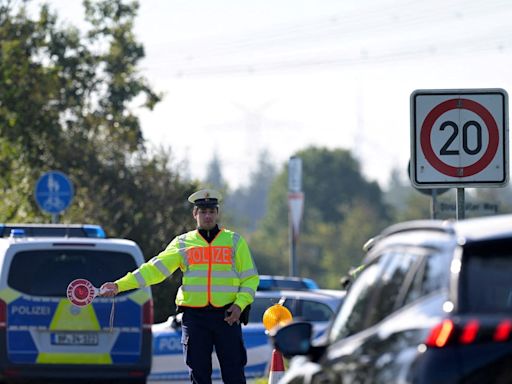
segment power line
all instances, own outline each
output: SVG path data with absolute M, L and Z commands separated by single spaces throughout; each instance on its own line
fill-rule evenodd
M 290 61 L 289 68 L 329 64 L 332 55 L 326 57 L 325 50 L 341 51 L 345 44 L 353 46 L 370 46 L 361 52 L 362 59 L 368 59 L 367 55 L 368 51 L 374 49 L 371 44 L 377 45 L 391 42 L 414 45 L 421 43 L 411 35 L 422 33 L 427 36 L 434 36 L 433 31 L 445 28 L 443 39 L 451 40 L 458 35 L 458 30 L 461 24 L 472 24 L 473 18 L 494 17 L 511 8 L 507 1 L 496 1 L 484 5 L 480 2 L 468 3 L 463 9 L 456 1 L 443 5 L 442 12 L 432 7 L 424 7 L 407 8 L 414 2 L 398 3 L 393 7 L 381 7 L 363 14 L 359 11 L 343 17 L 336 16 L 300 26 L 293 25 L 287 29 L 282 27 L 263 31 L 259 34 L 253 33 L 251 38 L 225 42 L 227 40 L 201 40 L 187 46 L 187 51 L 167 49 L 168 54 L 159 60 L 159 64 L 173 69 L 177 73 L 193 75 L 232 73 L 254 73 L 254 70 L 268 70 L 264 67 L 279 67 L 284 62 Z M 511 31 L 507 21 L 504 35 L 510 35 Z M 313 54 L 317 56 L 316 60 L 306 56 Z M 335 45 L 327 45 L 327 41 L 333 41 Z M 364 40 L 365 37 L 375 40 L 373 42 Z M 499 43 L 501 48 L 506 47 L 505 43 Z M 341 61 L 346 63 L 346 54 Z M 403 12 L 404 8 L 410 11 Z
M 245 63 L 233 63 L 185 67 L 177 67 L 173 69 L 175 76 L 182 76 L 186 77 L 197 76 L 244 74 L 249 75 L 276 72 L 286 70 L 294 70 L 321 67 L 344 67 L 383 64 L 392 62 L 412 60 L 423 58 L 437 58 L 449 56 L 460 56 L 473 55 L 488 52 L 493 52 L 497 54 L 512 53 L 512 43 L 509 36 L 500 37 L 492 36 L 480 39 L 470 38 L 446 42 L 433 42 L 429 41 L 417 42 L 412 42 L 408 45 L 393 49 L 387 49 L 383 50 L 376 46 L 357 52 L 336 52 L 310 57 L 303 55 L 267 60 L 249 61 Z M 155 65 L 147 69 L 156 69 Z M 165 65 L 167 71 L 170 67 Z

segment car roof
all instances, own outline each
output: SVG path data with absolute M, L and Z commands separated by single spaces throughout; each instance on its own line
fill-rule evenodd
M 60 244 L 58 243 L 74 245 L 73 244 L 79 245 L 82 244 L 102 244 L 106 245 L 115 244 L 128 246 L 132 246 L 136 244 L 132 240 L 115 238 L 110 238 L 106 239 L 100 238 L 78 237 L 37 237 L 26 236 L 18 238 L 0 238 L 0 242 L 8 245 L 27 244 Z
M 370 242 L 369 248 L 378 247 L 381 243 L 385 243 L 388 238 L 392 237 L 394 242 L 398 242 L 403 241 L 409 244 L 425 244 L 446 243 L 446 239 L 449 238 L 461 244 L 468 242 L 497 239 L 508 237 L 512 238 L 512 214 L 502 215 L 474 218 L 459 221 L 449 220 L 420 220 L 404 222 L 393 225 L 387 228 Z M 412 233 L 415 238 L 410 238 Z
M 11 258 L 19 252 L 31 251 L 54 250 L 71 249 L 80 250 L 122 252 L 131 254 L 135 259 L 138 265 L 144 263 L 144 257 L 140 248 L 136 243 L 130 240 L 110 238 L 109 239 L 77 237 L 23 237 L 19 238 L 0 238 L 0 265 L 7 258 Z
M 512 215 L 500 215 L 469 219 L 460 221 L 453 224 L 457 233 L 469 241 L 475 241 L 497 239 L 505 237 L 512 237 Z
M 319 287 L 317 283 L 313 279 L 309 278 L 295 276 L 273 275 L 259 275 L 260 281 L 258 288 L 258 290 L 262 291 L 271 290 L 281 290 L 285 289 L 292 290 L 305 290 L 318 289 Z
M 301 277 L 296 276 L 292 276 L 276 275 L 268 275 L 262 274 L 264 275 L 260 275 L 260 279 L 280 280 L 287 280 L 302 281 L 306 279 Z
M 106 234 L 104 230 L 100 225 L 94 224 L 66 224 L 22 223 L 0 223 L 0 237 L 69 237 L 92 238 L 107 238 Z
M 302 300 L 308 300 L 320 302 L 326 304 L 335 309 L 339 303 L 345 295 L 345 291 L 331 292 L 322 290 L 316 291 L 306 291 L 302 290 L 298 291 L 290 290 L 276 290 L 272 291 L 256 291 L 256 298 L 268 298 L 278 300 L 281 298 L 289 299 Z
M 298 297 L 316 297 L 320 298 L 325 297 L 329 298 L 332 297 L 339 297 L 344 295 L 344 291 L 338 290 L 326 290 L 320 289 L 318 290 L 283 290 L 261 291 L 257 291 L 255 296 L 266 297 L 277 297 L 283 295 Z

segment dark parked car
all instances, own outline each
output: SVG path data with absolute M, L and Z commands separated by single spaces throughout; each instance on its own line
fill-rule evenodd
M 304 322 L 295 323 L 281 329 L 274 336 L 275 345 L 285 356 L 302 355 L 293 359 L 291 366 L 280 383 L 447 383 L 512 383 L 512 214 L 454 222 L 426 221 L 404 223 L 390 227 L 375 239 L 365 257 L 365 267 L 351 284 L 343 305 L 337 314 L 325 339 L 314 346 L 310 339 L 311 326 Z

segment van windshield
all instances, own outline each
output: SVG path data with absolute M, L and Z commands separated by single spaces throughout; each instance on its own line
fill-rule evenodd
M 8 276 L 8 283 L 10 287 L 25 294 L 36 296 L 55 297 L 65 297 L 68 284 L 74 279 L 81 278 L 89 280 L 94 286 L 99 287 L 105 282 L 115 280 L 123 276 L 128 272 L 137 268 L 134 257 L 127 253 L 92 250 L 72 250 L 61 249 L 57 250 L 43 250 L 19 252 L 13 257 Z

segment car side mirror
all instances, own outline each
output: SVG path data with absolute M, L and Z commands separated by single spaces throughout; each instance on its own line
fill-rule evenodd
M 311 347 L 311 339 L 313 331 L 313 328 L 311 324 L 307 322 L 295 322 L 287 325 L 272 332 L 271 334 L 275 348 L 279 350 L 285 357 L 289 357 L 299 355 L 307 355 Z
M 340 278 L 340 285 L 342 290 L 348 290 L 349 287 L 352 282 L 353 278 L 348 275 L 345 275 Z

